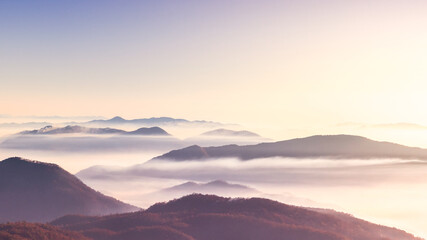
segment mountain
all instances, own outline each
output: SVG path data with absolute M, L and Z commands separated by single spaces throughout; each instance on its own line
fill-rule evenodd
M 202 183 L 188 182 L 168 188 L 160 190 L 160 192 L 165 193 L 182 193 L 183 195 L 187 195 L 193 193 L 202 193 L 217 194 L 222 192 L 227 193 L 231 192 L 236 193 L 252 193 L 257 192 L 256 190 L 246 186 L 238 184 L 232 184 L 225 181 L 220 180 L 216 180 L 206 183 Z
M 79 233 L 65 230 L 46 224 L 20 222 L 14 223 L 0 224 L 0 240 L 91 240 Z
M 261 136 L 255 133 L 248 131 L 242 130 L 244 131 L 238 131 L 220 128 L 221 129 L 217 129 L 203 133 L 199 136 L 208 136 L 227 137 L 261 137 Z
M 107 214 L 128 212 L 140 210 L 138 208 L 121 202 L 113 198 L 104 195 L 88 187 L 73 175 L 67 172 L 55 164 L 51 164 L 27 160 L 16 157 L 0 161 L 0 222 L 15 221 L 45 222 L 67 214 L 103 215 Z
M 26 122 L 19 123 L 19 122 L 0 123 L 0 128 L 15 129 L 21 131 L 30 128 L 42 128 L 45 126 L 50 126 L 54 124 L 60 126 L 65 126 L 69 125 L 72 126 L 77 125 L 87 127 L 108 128 L 114 126 L 123 126 L 123 125 L 135 127 L 157 127 L 161 126 L 176 127 L 191 127 L 208 129 L 212 129 L 226 126 L 231 127 L 235 127 L 239 125 L 234 124 L 230 124 L 210 121 L 200 120 L 196 120 L 194 121 L 183 119 L 167 117 L 138 118 L 139 119 L 125 119 L 119 116 L 117 116 L 110 119 L 99 119 L 87 121 L 70 121 L 58 122 L 59 117 L 53 122 L 42 121 Z
M 135 135 L 142 135 L 146 136 L 150 135 L 163 136 L 171 136 L 166 131 L 158 127 L 140 128 L 134 131 L 126 131 L 118 129 L 110 128 L 90 128 L 77 125 L 70 125 L 63 127 L 56 128 L 50 125 L 49 125 L 37 130 L 25 131 L 19 133 L 22 135 L 43 135 L 66 134 L 73 134 L 77 133 L 84 134 L 112 134 Z
M 107 125 L 128 124 L 148 126 L 163 126 L 168 125 L 166 126 L 175 125 L 193 125 L 212 127 L 217 127 L 227 125 L 229 124 L 225 124 L 216 122 L 200 120 L 192 121 L 184 119 L 180 119 L 168 117 L 154 117 L 150 118 L 130 119 L 128 120 L 118 116 L 105 120 L 92 120 L 83 124 L 96 125 Z
M 174 240 L 209 240 L 213 239 L 230 240 L 289 240 L 293 239 L 316 240 L 376 240 L 380 239 L 395 240 L 417 240 L 414 236 L 398 229 L 378 225 L 361 220 L 345 214 L 335 214 L 331 211 L 318 211 L 284 204 L 266 199 L 256 198 L 247 199 L 239 198 L 226 198 L 209 195 L 194 194 L 164 203 L 158 203 L 144 211 L 99 217 L 67 216 L 55 220 L 50 224 L 72 231 L 77 231 L 95 240 L 127 240 L 140 239 L 161 240 L 165 239 Z
M 237 158 L 243 160 L 247 160 L 259 158 L 280 157 L 305 158 L 349 158 L 356 159 L 379 158 L 421 159 L 427 159 L 427 149 L 405 146 L 388 142 L 381 142 L 368 139 L 364 137 L 348 135 L 317 135 L 309 137 L 269 143 L 262 143 L 254 145 L 239 146 L 237 145 L 228 145 L 217 147 L 202 147 L 195 145 L 178 150 L 174 150 L 155 158 L 149 161 L 164 160 L 182 161 L 189 160 L 201 160 L 217 158 Z

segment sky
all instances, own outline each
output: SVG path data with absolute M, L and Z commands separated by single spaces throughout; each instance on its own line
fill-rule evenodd
M 251 0 L 185 1 L 98 1 L 60 1 L 0 0 L 0 114 L 22 116 L 26 115 L 96 116 L 135 118 L 161 116 L 238 123 L 264 130 L 267 137 L 285 138 L 290 136 L 326 132 L 324 127 L 342 123 L 366 123 L 370 124 L 409 123 L 427 125 L 427 112 L 423 110 L 423 103 L 427 101 L 427 67 L 427 2 L 414 0 L 407 1 L 389 0 L 327 0 L 321 1 L 309 0 L 257 1 Z M 294 134 L 288 129 L 311 129 Z M 420 144 L 427 146 L 427 138 Z
M 414 146 L 427 147 L 427 111 L 423 110 L 427 99 L 427 0 L 199 0 L 117 0 L 0 0 L 0 123 L 21 120 L 61 122 L 64 118 L 84 121 L 94 118 L 106 118 L 121 116 L 127 119 L 165 116 L 195 120 L 205 120 L 238 124 L 265 137 L 280 140 L 317 134 L 352 134 Z M 377 193 L 378 188 L 364 192 L 367 201 L 373 199 L 394 199 L 386 204 L 373 201 L 374 206 L 362 201 L 354 211 L 367 219 L 373 208 L 379 220 L 384 208 L 395 209 L 387 214 L 409 210 L 412 215 L 394 217 L 418 223 L 401 226 L 425 235 L 424 216 L 414 219 L 418 209 L 423 209 L 425 183 L 396 186 L 394 182 Z M 357 199 L 360 188 L 355 188 L 337 199 L 351 206 L 352 200 Z M 49 157 L 28 153 L 28 158 L 42 160 L 57 158 L 69 162 L 75 155 L 57 157 L 56 153 Z M 321 198 L 336 197 L 322 192 L 309 193 L 313 188 L 287 189 Z M 100 161 L 109 163 L 117 160 L 115 156 L 99 156 Z M 140 161 L 142 156 L 122 155 L 130 161 Z M 400 198 L 394 198 L 395 189 L 407 194 Z M 0 136 L 11 133 L 16 130 L 0 129 Z M 403 202 L 412 199 L 414 204 Z M 343 189 L 331 189 L 339 193 Z

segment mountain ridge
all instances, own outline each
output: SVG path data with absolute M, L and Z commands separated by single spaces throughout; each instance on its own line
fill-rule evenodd
M 218 126 L 231 125 L 217 122 L 202 120 L 190 120 L 177 118 L 167 117 L 157 117 L 145 118 L 129 119 L 125 119 L 119 116 L 112 117 L 114 118 L 103 120 L 104 119 L 96 120 L 92 120 L 85 123 L 90 124 L 132 124 L 151 125 L 155 124 L 156 125 L 166 125 L 189 124 L 201 124 L 208 125 L 212 127 L 214 126 Z
M 177 118 L 167 117 L 158 117 L 144 118 L 128 119 L 118 116 L 108 119 L 95 119 L 87 121 L 78 121 L 56 122 L 55 124 L 64 126 L 65 125 L 72 125 L 95 126 L 104 126 L 108 127 L 111 125 L 118 125 L 122 124 L 129 125 L 133 125 L 149 127 L 154 126 L 161 126 L 186 125 L 203 126 L 211 128 L 217 127 L 230 126 L 238 126 L 237 124 L 233 124 L 225 123 L 203 120 L 190 120 Z M 25 127 L 30 128 L 41 128 L 50 125 L 54 125 L 54 123 L 49 121 L 30 121 L 28 122 L 14 122 L 0 123 L 0 127 L 15 128 L 21 128 Z
M 320 157 L 342 159 L 349 158 L 353 159 L 386 158 L 417 159 L 427 159 L 427 149 L 406 146 L 388 142 L 375 141 L 364 137 L 351 135 L 316 135 L 311 137 L 293 139 L 275 142 L 261 143 L 253 145 L 245 145 L 241 146 L 233 144 L 216 147 L 202 147 L 197 145 L 193 145 L 182 149 L 174 150 L 154 158 L 149 161 L 168 160 L 176 161 L 197 160 L 203 160 L 219 158 L 237 158 L 241 160 L 249 160 L 259 158 L 281 157 L 300 158 L 322 158 Z
M 119 129 L 111 128 L 91 128 L 78 125 L 68 125 L 64 127 L 53 127 L 51 124 L 40 129 L 36 130 L 23 131 L 18 134 L 25 135 L 44 135 L 67 134 L 73 134 L 77 133 L 86 134 L 110 134 L 133 135 L 143 135 L 147 136 L 151 135 L 158 136 L 172 136 L 160 127 L 145 127 L 139 128 L 133 131 L 127 131 Z

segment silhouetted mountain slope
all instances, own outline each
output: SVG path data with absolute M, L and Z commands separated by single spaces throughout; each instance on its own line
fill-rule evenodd
M 69 230 L 78 231 L 97 240 L 161 239 L 154 233 L 149 233 L 146 228 L 153 228 L 162 229 L 162 235 L 166 231 L 169 235 L 169 240 L 186 239 L 209 240 L 213 239 L 230 240 L 292 240 L 296 239 L 313 240 L 376 240 L 380 239 L 399 240 L 415 240 L 415 237 L 403 231 L 370 223 L 347 215 L 348 221 L 329 213 L 315 211 L 304 208 L 292 206 L 269 200 L 257 198 L 245 199 L 235 199 L 218 197 L 213 195 L 206 195 L 194 194 L 165 203 L 158 203 L 146 210 L 138 212 L 100 217 L 66 216 L 51 222 L 53 224 Z M 138 233 L 138 228 L 145 233 Z
M 65 127 L 56 128 L 50 125 L 37 130 L 25 131 L 19 133 L 25 135 L 43 135 L 66 134 L 71 134 L 75 133 L 86 134 L 115 134 L 138 135 L 152 135 L 167 136 L 171 136 L 166 131 L 158 127 L 140 128 L 134 131 L 126 131 L 118 129 L 110 128 L 91 128 L 75 125 L 69 125 Z
M 0 224 L 0 240 L 90 240 L 90 239 L 77 232 L 68 231 L 46 224 L 27 223 L 23 222 L 17 223 Z
M 231 137 L 259 137 L 261 136 L 257 134 L 252 132 L 243 130 L 244 131 L 237 131 L 226 129 L 220 128 L 222 129 L 217 129 L 203 133 L 202 132 L 201 136 L 212 136 Z
M 88 187 L 77 178 L 56 165 L 26 160 L 15 157 L 0 161 L 0 221 L 32 221 L 43 222 L 51 220 L 67 214 L 105 215 L 105 214 L 129 212 L 139 210 L 135 207 L 121 202 L 113 198 L 104 195 Z
M 242 160 L 247 160 L 259 158 L 277 157 L 312 158 L 322 157 L 335 158 L 391 158 L 414 159 L 427 159 L 427 149 L 415 148 L 387 142 L 380 142 L 371 140 L 363 137 L 347 135 L 327 135 L 323 136 L 319 135 L 305 138 L 301 138 L 271 143 L 263 143 L 255 145 L 237 146 L 239 145 L 228 145 L 217 147 L 202 147 L 195 145 L 185 148 L 169 152 L 152 160 L 172 160 L 176 161 L 195 160 L 214 158 L 225 158 L 229 157 L 238 158 Z

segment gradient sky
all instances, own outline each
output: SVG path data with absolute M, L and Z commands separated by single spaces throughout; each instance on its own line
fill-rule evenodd
M 230 122 L 269 127 L 273 129 L 299 128 L 349 122 L 387 123 L 396 122 L 410 122 L 427 125 L 427 112 L 422 107 L 427 100 L 427 1 L 365 0 L 343 1 L 287 0 L 279 1 L 227 0 L 205 1 L 100 1 L 60 1 L 0 0 L 0 113 L 14 115 L 96 115 L 111 116 L 120 115 L 126 118 L 164 116 Z

